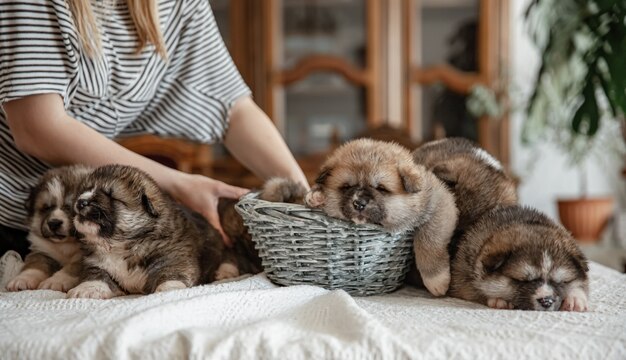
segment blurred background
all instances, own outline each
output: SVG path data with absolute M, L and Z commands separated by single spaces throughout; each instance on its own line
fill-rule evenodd
M 592 258 L 624 272 L 626 261 L 626 218 L 621 211 L 625 196 L 623 168 L 624 150 L 623 115 L 626 109 L 626 70 L 622 70 L 626 35 L 624 20 L 626 6 L 622 0 L 305 0 L 209 0 L 225 43 L 242 75 L 253 92 L 254 99 L 273 120 L 310 180 L 314 179 L 326 154 L 347 140 L 363 136 L 396 141 L 410 148 L 427 141 L 452 136 L 462 136 L 475 141 L 501 161 L 509 174 L 516 179 L 521 203 L 535 207 L 562 222 L 582 243 Z M 158 139 L 146 136 L 120 140 L 123 145 L 184 171 L 201 173 L 231 184 L 252 188 L 262 184 L 221 147 L 193 144 L 175 139 Z

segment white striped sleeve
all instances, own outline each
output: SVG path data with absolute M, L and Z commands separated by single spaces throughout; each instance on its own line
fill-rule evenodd
M 220 141 L 225 135 L 228 125 L 229 112 L 235 101 L 241 97 L 250 95 L 250 91 L 233 62 L 220 34 L 208 2 L 204 0 L 190 0 L 187 4 L 182 27 L 178 41 L 169 55 L 170 61 L 167 72 L 156 92 L 155 98 L 140 118 L 123 131 L 123 135 L 142 133 L 151 133 L 164 136 L 179 137 L 205 143 Z
M 75 51 L 76 39 L 73 35 L 71 14 L 64 0 L 42 0 L 12 1 L 0 1 L 0 104 L 30 95 L 46 93 L 59 93 L 67 106 L 77 80 L 77 71 L 78 63 Z

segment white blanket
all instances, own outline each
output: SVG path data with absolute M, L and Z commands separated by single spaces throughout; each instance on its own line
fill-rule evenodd
M 597 264 L 591 264 L 591 311 L 586 313 L 540 312 L 489 309 L 483 306 L 451 298 L 435 299 L 422 290 L 407 288 L 385 296 L 353 298 L 342 291 L 330 291 L 310 286 L 277 287 L 260 275 L 223 283 L 146 296 L 129 296 L 107 300 L 67 300 L 64 293 L 49 291 L 0 292 L 0 359 L 86 359 L 91 358 L 116 359 L 139 358 L 291 359 L 306 358 L 361 359 L 365 358 L 388 359 L 513 358 L 626 359 L 626 276 Z M 19 267 L 14 258 L 5 257 L 0 262 L 0 289 Z

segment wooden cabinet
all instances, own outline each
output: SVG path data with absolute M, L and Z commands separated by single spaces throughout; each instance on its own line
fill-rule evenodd
M 507 166 L 509 162 L 509 127 L 506 112 L 495 116 L 472 116 L 466 108 L 467 96 L 475 86 L 480 85 L 492 90 L 497 101 L 504 110 L 506 102 L 508 55 L 508 19 L 509 9 L 507 0 L 404 0 L 403 7 L 405 68 L 407 72 L 405 87 L 405 105 L 406 117 L 413 136 L 422 139 L 429 139 L 444 136 L 460 136 L 472 139 L 498 158 Z
M 312 179 L 327 151 L 342 142 L 364 133 L 376 136 L 375 127 L 386 126 L 385 139 L 390 134 L 389 129 L 394 127 L 400 135 L 407 134 L 415 143 L 445 136 L 465 136 L 477 141 L 506 164 L 508 160 L 508 123 L 505 116 L 472 118 L 465 108 L 466 98 L 474 86 L 481 85 L 493 90 L 500 102 L 505 103 L 507 56 L 508 0 L 210 0 L 218 26 L 236 64 L 252 91 L 255 100 L 275 123 L 308 176 Z M 253 186 L 261 183 L 227 155 L 223 148 L 216 146 L 212 152 L 213 176 L 228 182 L 244 186 Z

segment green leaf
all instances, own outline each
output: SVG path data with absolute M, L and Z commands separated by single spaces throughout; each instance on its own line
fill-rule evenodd
M 574 131 L 580 134 L 584 134 L 591 137 L 596 133 L 599 127 L 599 111 L 596 99 L 594 82 L 590 79 L 585 85 L 583 92 L 584 99 L 574 116 L 572 122 L 572 127 Z

